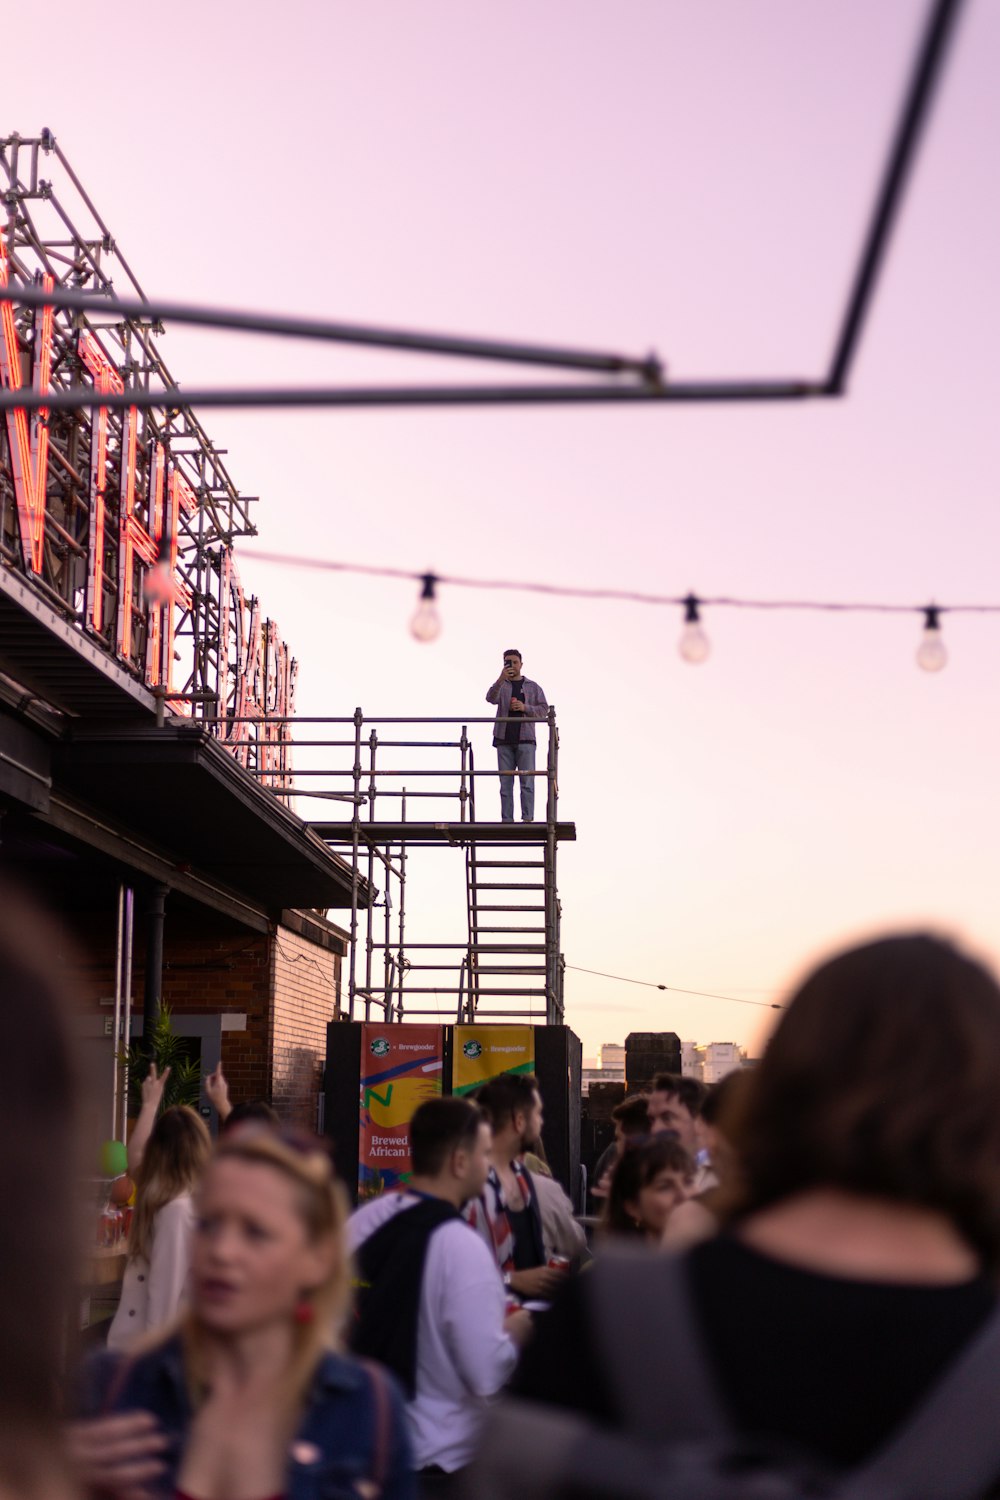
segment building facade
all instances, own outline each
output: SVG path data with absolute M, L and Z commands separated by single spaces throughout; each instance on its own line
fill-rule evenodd
M 112 310 L 112 297 L 142 302 L 143 292 L 76 180 L 49 134 L 0 141 L 5 217 L 0 229 L 0 288 L 15 293 L 0 317 L 0 390 L 9 401 L 0 417 L 0 876 L 60 920 L 83 1044 L 114 1100 L 114 1129 L 124 1133 L 122 1079 L 114 1058 L 169 1005 L 175 1029 L 206 1072 L 221 1060 L 235 1099 L 266 1098 L 288 1117 L 315 1126 L 326 1024 L 336 1016 L 346 936 L 324 913 L 352 906 L 352 870 L 291 810 L 292 774 L 289 728 L 297 667 L 276 623 L 243 590 L 233 552 L 235 538 L 254 534 L 250 508 L 194 411 L 157 401 L 156 391 L 177 386 L 157 347 L 163 330 L 153 318 Z M 360 905 L 371 899 L 368 884 L 359 881 Z M 68 305 L 86 293 L 85 310 Z

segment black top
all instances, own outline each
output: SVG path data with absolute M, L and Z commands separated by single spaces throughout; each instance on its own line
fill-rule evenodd
M 415 1205 L 398 1210 L 356 1249 L 355 1315 L 349 1331 L 353 1352 L 377 1360 L 397 1376 L 411 1400 L 415 1396 L 419 1313 L 426 1256 L 432 1234 L 442 1225 L 461 1216 L 450 1202 L 421 1193 Z
M 516 1270 L 531 1269 L 541 1264 L 544 1257 L 544 1251 L 540 1254 L 536 1239 L 534 1219 L 530 1206 L 526 1206 L 517 1211 L 507 1208 L 507 1215 L 514 1238 L 513 1262 Z
M 521 727 L 519 720 L 524 718 L 524 710 L 510 708 L 509 713 L 513 720 L 506 724 L 506 745 L 518 745 L 520 741 Z M 522 677 L 511 681 L 512 698 L 523 699 L 524 679 Z
M 914 1406 L 995 1307 L 996 1292 L 984 1276 L 956 1285 L 901 1285 L 850 1280 L 817 1274 L 761 1255 L 729 1235 L 721 1235 L 688 1253 L 697 1315 L 713 1368 L 735 1424 L 743 1433 L 789 1442 L 832 1464 L 850 1466 L 867 1457 Z M 538 1327 L 514 1379 L 514 1391 L 525 1397 L 578 1410 L 614 1426 L 623 1420 L 590 1334 L 585 1275 L 570 1282 Z

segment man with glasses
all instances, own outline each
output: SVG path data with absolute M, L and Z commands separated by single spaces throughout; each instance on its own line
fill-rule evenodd
M 519 772 L 522 822 L 532 822 L 534 814 L 534 778 L 536 743 L 534 720 L 547 718 L 548 707 L 544 692 L 537 683 L 523 676 L 521 653 L 513 648 L 504 652 L 503 670 L 487 691 L 486 701 L 498 707 L 493 738 L 498 754 L 502 822 L 514 821 L 513 800 L 514 773 Z

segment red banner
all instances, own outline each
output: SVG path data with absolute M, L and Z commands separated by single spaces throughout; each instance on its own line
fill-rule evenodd
M 362 1030 L 362 1050 L 360 1092 L 359 1198 L 365 1199 L 407 1182 L 411 1172 L 409 1125 L 418 1104 L 442 1094 L 443 1046 L 443 1027 L 430 1025 L 364 1023 Z

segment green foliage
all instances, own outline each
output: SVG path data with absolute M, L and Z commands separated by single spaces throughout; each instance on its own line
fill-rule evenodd
M 185 1040 L 174 1033 L 169 1006 L 162 1005 L 152 1035 L 151 1057 L 161 1075 L 168 1066 L 171 1072 L 165 1088 L 162 1104 L 163 1109 L 178 1105 L 188 1105 L 197 1108 L 200 1094 L 200 1063 L 185 1056 Z M 141 1105 L 141 1086 L 148 1070 L 149 1059 L 143 1043 L 132 1043 L 122 1061 L 127 1061 L 128 1070 L 129 1112 L 133 1116 L 139 1113 Z

